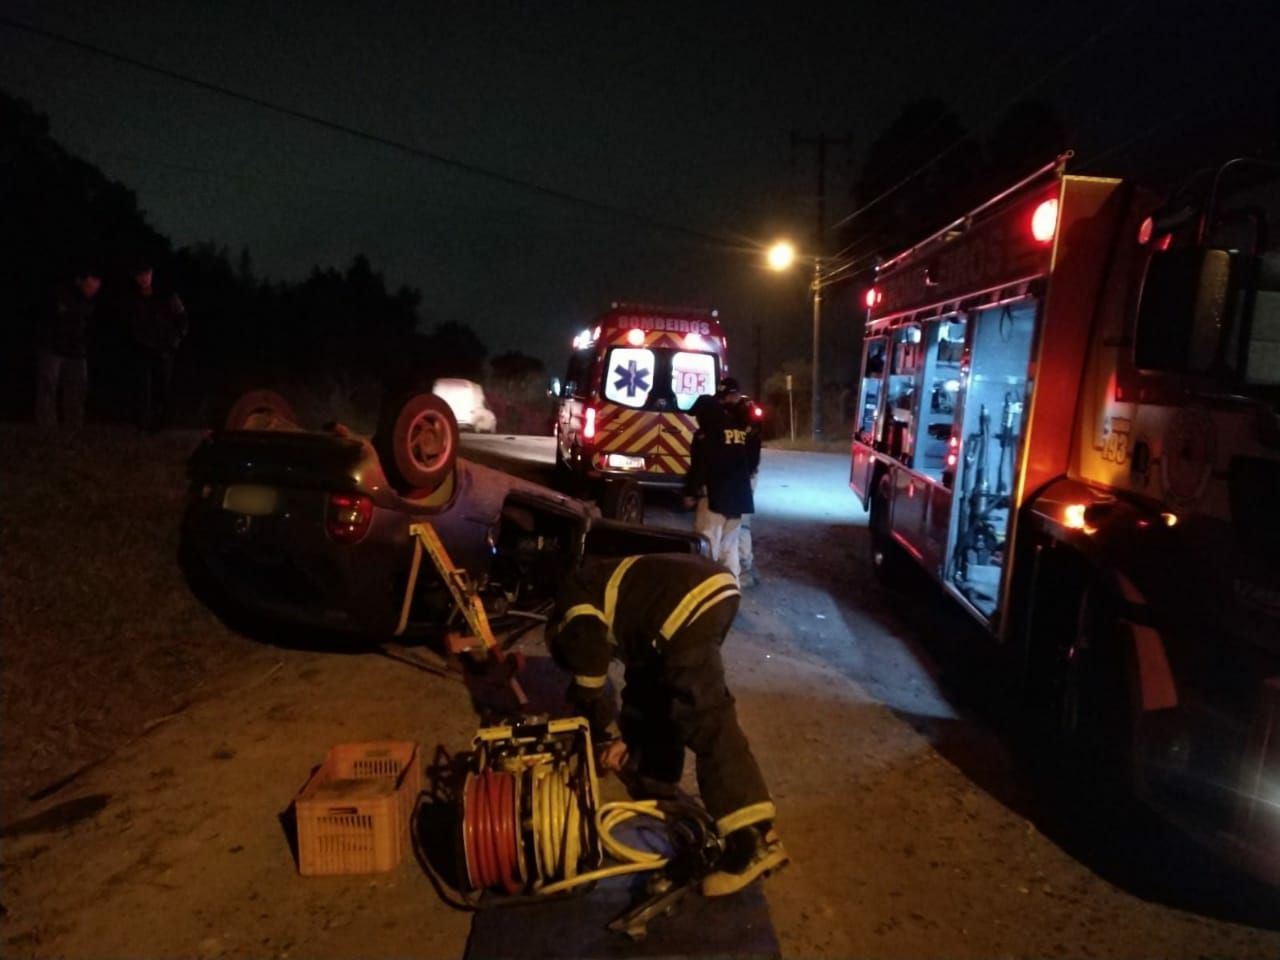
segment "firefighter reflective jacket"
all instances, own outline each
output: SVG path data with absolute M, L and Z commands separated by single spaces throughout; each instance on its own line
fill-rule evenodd
M 697 623 L 711 608 L 740 595 L 735 578 L 716 562 L 704 557 L 688 554 L 657 554 L 586 562 L 567 578 L 558 595 L 547 642 L 554 660 L 575 678 L 571 696 L 598 733 L 613 721 L 613 700 L 603 696 L 610 662 L 615 658 L 627 665 L 652 662 L 668 648 L 694 636 Z

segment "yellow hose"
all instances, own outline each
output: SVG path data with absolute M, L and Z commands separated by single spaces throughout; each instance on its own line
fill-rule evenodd
M 669 859 L 656 852 L 637 848 L 623 843 L 613 836 L 613 831 L 626 821 L 641 816 L 664 822 L 667 817 L 655 801 L 620 801 L 601 805 L 596 816 L 596 825 L 603 845 L 609 854 L 623 863 L 576 875 L 566 874 L 565 879 L 540 887 L 537 892 L 543 896 L 565 891 L 580 885 L 612 877 L 662 869 Z M 541 849 L 546 849 L 544 842 L 549 843 L 553 839 L 550 835 L 540 835 L 537 839 Z M 535 818 L 535 825 L 541 834 L 542 822 Z M 567 771 L 562 781 L 568 787 Z M 575 852 L 573 867 L 576 871 L 577 856 Z M 578 805 L 572 802 L 571 806 L 576 813 Z

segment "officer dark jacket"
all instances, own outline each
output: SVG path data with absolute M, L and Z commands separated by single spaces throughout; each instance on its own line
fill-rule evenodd
M 156 354 L 174 353 L 187 332 L 187 321 L 185 311 L 179 299 L 173 296 L 165 297 L 155 293 L 145 295 L 135 290 L 125 295 L 121 307 L 123 320 L 136 346 Z
M 748 431 L 714 397 L 704 396 L 697 400 L 692 409 L 699 426 L 691 445 L 691 463 L 685 486 L 686 496 L 699 496 L 698 491 L 705 490 L 710 511 L 729 517 L 755 512 L 749 479 L 758 467 L 759 452 L 757 447 L 753 463 Z
M 571 697 L 598 733 L 608 727 L 615 715 L 612 699 L 604 695 L 608 666 L 614 658 L 628 665 L 653 662 L 674 645 L 679 645 L 697 632 L 692 629 L 706 612 L 740 593 L 735 579 L 720 564 L 693 554 L 656 554 L 589 562 L 568 577 L 558 595 L 548 642 L 554 660 L 574 677 Z
M 753 403 L 749 398 L 743 397 L 731 409 L 732 418 L 747 434 L 747 446 L 748 464 L 751 476 L 758 473 L 762 447 L 762 439 L 760 425 L 752 416 Z
M 54 294 L 50 319 L 40 333 L 40 346 L 52 353 L 64 357 L 81 358 L 86 356 L 90 325 L 95 309 L 95 302 L 84 295 L 76 284 L 72 283 L 59 288 Z

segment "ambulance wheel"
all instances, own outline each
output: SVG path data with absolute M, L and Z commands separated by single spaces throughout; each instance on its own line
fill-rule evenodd
M 241 394 L 229 409 L 222 425 L 223 429 L 231 431 L 245 430 L 250 431 L 283 430 L 298 430 L 297 417 L 288 401 L 278 393 L 263 389 L 254 389 Z
M 606 517 L 626 522 L 638 524 L 643 523 L 644 513 L 643 489 L 633 480 L 612 480 L 605 483 L 600 500 L 601 511 Z
M 390 402 L 384 404 L 374 445 L 389 480 L 401 494 L 421 496 L 435 491 L 451 474 L 455 465 L 459 444 L 459 429 L 453 413 L 445 401 L 431 393 L 415 393 L 400 403 Z
M 900 545 L 894 540 L 889 530 L 888 501 L 881 489 L 873 489 L 870 507 L 868 524 L 870 544 L 870 556 L 873 573 L 882 586 L 891 589 L 902 587 L 908 574 L 907 560 Z M 878 488 L 888 482 L 888 474 L 884 474 Z

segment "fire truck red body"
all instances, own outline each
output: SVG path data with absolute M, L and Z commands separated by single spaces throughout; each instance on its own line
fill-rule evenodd
M 680 487 L 688 470 L 695 423 L 689 411 L 699 395 L 714 394 L 726 370 L 727 341 L 715 312 L 616 304 L 576 337 L 561 394 L 556 430 L 558 467 L 575 480 L 575 488 L 599 497 L 605 515 L 637 520 L 642 505 L 640 487 Z
M 869 511 L 874 564 L 889 579 L 914 561 L 1015 657 L 1025 695 L 1064 757 L 1100 779 L 1113 771 L 1122 787 L 1243 860 L 1256 873 L 1280 879 L 1280 431 L 1276 403 L 1280 385 L 1280 275 L 1258 203 L 1214 211 L 1214 193 L 1201 211 L 1175 210 L 1120 180 L 1067 175 L 1060 163 L 1046 168 L 879 268 L 868 306 L 849 483 Z

